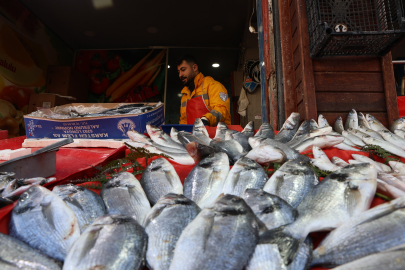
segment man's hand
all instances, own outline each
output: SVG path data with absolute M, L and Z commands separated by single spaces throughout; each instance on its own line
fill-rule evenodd
M 202 117 L 201 119 L 204 125 L 205 126 L 209 126 L 209 122 L 207 118 L 206 117 Z

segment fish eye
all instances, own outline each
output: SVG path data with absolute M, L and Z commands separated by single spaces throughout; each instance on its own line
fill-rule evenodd
M 239 198 L 232 198 L 232 202 L 236 202 L 234 203 L 239 202 L 242 200 Z

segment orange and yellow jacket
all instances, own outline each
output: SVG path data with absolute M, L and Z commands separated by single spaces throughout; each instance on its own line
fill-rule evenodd
M 205 103 L 207 107 L 210 112 L 204 115 L 208 120 L 211 126 L 216 126 L 220 122 L 224 122 L 228 125 L 231 125 L 230 103 L 226 88 L 220 83 L 216 81 L 211 77 L 207 76 L 206 78 L 201 72 L 194 78 L 195 90 L 191 93 L 187 86 L 183 88 L 181 92 L 183 95 L 181 101 L 181 111 L 180 124 L 187 124 L 186 107 L 187 101 L 192 98 L 198 96 L 202 95 Z

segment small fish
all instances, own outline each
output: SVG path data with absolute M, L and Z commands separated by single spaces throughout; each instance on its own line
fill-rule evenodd
M 357 146 L 363 146 L 365 145 L 365 141 L 364 143 L 360 138 L 353 134 L 348 132 L 349 131 L 343 131 L 342 134 L 344 137 L 348 139 L 352 142 Z
M 363 140 L 366 144 L 370 144 L 377 145 L 381 147 L 387 151 L 395 155 L 405 158 L 405 151 L 399 148 L 398 146 L 394 145 L 387 141 L 377 139 L 370 136 L 365 136 L 364 135 Z
M 363 126 L 359 126 L 359 130 L 364 133 L 375 138 L 380 139 L 382 140 L 383 138 L 379 133 L 371 129 L 367 128 Z
M 252 149 L 250 145 L 247 137 L 241 133 L 236 131 L 232 132 L 229 130 L 227 130 L 225 136 L 225 140 L 233 140 L 239 143 L 242 147 L 244 152 L 248 152 Z
M 354 147 L 349 145 L 344 142 L 339 144 L 333 146 L 333 147 L 341 150 L 350 151 L 360 151 L 359 149 L 355 148 Z
M 182 232 L 187 226 L 198 214 L 201 210 L 193 201 L 181 195 L 170 193 L 161 197 L 157 203 L 153 206 L 146 219 L 144 224 L 145 230 L 148 236 L 148 244 L 146 256 L 148 269 L 160 270 L 169 269 L 173 256 L 176 244 Z
M 182 131 L 181 130 L 178 134 L 178 138 L 180 142 L 181 142 L 184 147 L 189 143 L 192 142 L 198 142 L 196 143 L 207 145 L 205 142 L 198 138 L 194 135 L 188 132 Z
M 191 142 L 186 145 L 186 149 L 189 155 L 194 159 L 195 163 L 197 163 L 211 154 L 217 153 L 218 151 L 211 147 L 204 144 L 200 144 L 197 142 Z
M 341 135 L 342 131 L 344 131 L 343 121 L 341 116 L 339 116 L 336 120 L 334 124 L 334 130 L 339 133 L 340 133 Z
M 400 172 L 400 173 L 405 175 L 405 164 L 401 162 L 393 161 L 389 161 L 389 164 L 394 171 L 396 171 Z
M 394 132 L 395 134 L 403 139 L 405 138 L 405 130 L 399 129 L 398 129 L 394 130 Z
M 201 140 L 204 141 L 205 144 L 209 145 L 211 140 L 209 137 L 209 136 L 208 132 L 201 119 L 196 117 L 193 128 L 192 133 L 194 135 Z
M 219 152 L 221 152 L 226 153 L 231 161 L 235 162 L 239 159 L 247 154 L 239 143 L 233 140 L 229 140 L 213 139 L 210 144 L 210 146 Z
M 378 172 L 388 173 L 392 171 L 392 169 L 388 166 L 382 163 L 375 161 L 370 158 L 367 157 L 363 155 L 356 154 L 352 154 L 352 157 L 356 160 L 361 162 L 365 162 L 370 163 L 375 165 Z
M 405 183 L 394 176 L 390 174 L 384 173 L 379 172 L 377 178 L 378 176 L 378 180 L 382 181 L 389 185 L 394 187 L 404 192 L 405 192 Z
M 181 143 L 178 138 L 178 130 L 176 128 L 172 127 L 171 129 L 170 136 L 175 142 L 180 143 Z
M 244 135 L 245 135 L 246 138 L 253 137 L 255 132 L 254 127 L 254 121 L 250 121 L 245 127 L 241 133 Z
M 295 112 L 293 112 L 284 123 L 278 134 L 275 135 L 274 139 L 283 143 L 289 142 L 294 136 L 298 129 L 300 121 L 300 114 Z
M 405 117 L 402 117 L 398 119 L 393 122 L 390 127 L 391 132 L 395 133 L 395 130 L 398 130 L 405 129 Z
M 100 194 L 105 204 L 108 215 L 109 214 L 125 215 L 133 218 L 142 224 L 144 219 L 151 208 L 145 193 L 139 181 L 135 178 L 133 174 L 126 172 L 122 172 L 109 180 L 103 187 Z
M 285 155 L 286 156 L 286 160 L 296 160 L 296 159 L 301 161 L 308 162 L 310 161 L 310 158 L 304 155 L 302 155 L 297 151 L 285 144 L 275 140 L 271 139 L 266 139 L 260 142 L 260 146 L 268 145 L 278 149 L 282 151 Z
M 255 137 L 260 137 L 273 139 L 275 138 L 275 134 L 273 129 L 271 125 L 268 123 L 263 123 L 260 127 L 256 134 L 255 133 Z
M 357 113 L 353 108 L 349 113 L 347 119 L 346 118 L 345 129 L 347 130 L 349 128 L 357 129 L 358 127 L 358 118 Z
M 387 194 L 390 198 L 398 198 L 403 197 L 405 196 L 405 192 L 393 186 L 388 184 L 382 180 L 378 179 L 377 180 L 377 187 L 380 192 L 382 191 Z
M 264 186 L 263 190 L 267 192 L 278 196 L 289 204 L 294 208 L 296 208 L 311 189 L 319 183 L 318 178 L 315 172 L 311 169 L 307 163 L 295 160 L 292 160 L 285 163 L 276 171 L 272 175 Z
M 74 213 L 66 204 L 63 200 L 54 193 L 47 189 L 38 185 L 31 187 L 21 195 L 11 214 L 11 219 L 9 225 L 9 235 L 18 239 L 26 243 L 30 246 L 41 251 L 52 258 L 63 262 L 69 249 L 74 242 L 80 235 L 80 229 L 77 218 Z
M 214 138 L 215 139 L 220 139 L 225 140 L 225 133 L 228 129 L 227 125 L 223 122 L 219 122 L 216 129 L 216 134 Z
M 143 227 L 137 221 L 130 217 L 122 215 L 105 215 L 95 220 L 91 226 L 87 228 L 84 232 L 71 247 L 64 263 L 63 270 L 90 269 L 131 269 L 138 270 L 143 269 L 145 262 L 145 257 L 148 241 L 148 237 Z
M 192 200 L 197 203 L 199 207 L 203 208 L 214 202 L 216 198 L 220 195 L 227 176 L 229 171 L 229 161 L 228 156 L 224 153 L 214 153 L 202 160 L 193 168 L 185 179 L 183 187 L 184 196 Z
M 355 130 L 355 129 L 350 128 L 346 130 L 348 131 L 346 132 L 348 132 L 354 135 L 360 139 L 362 140 L 362 137 L 368 135 L 368 134 L 363 132 L 359 130 Z
M 397 146 L 403 150 L 405 150 L 405 139 L 404 139 L 389 131 L 383 130 L 378 131 L 378 132 L 383 138 L 385 140 Z
M 85 229 L 92 224 L 95 219 L 101 216 L 106 214 L 106 209 L 103 201 L 100 196 L 96 193 L 84 187 L 78 186 L 72 184 L 63 185 L 55 186 L 52 192 L 58 195 L 73 211 L 77 217 L 81 233 L 82 231 L 83 233 Z
M 302 143 L 304 141 L 308 139 L 322 135 L 341 135 L 338 133 L 333 133 L 332 131 L 332 127 L 323 127 L 325 128 L 321 128 L 314 130 L 313 130 L 306 134 L 299 137 L 295 137 L 295 140 L 294 138 L 289 142 L 285 143 L 289 146 L 294 148 L 295 147 Z
M 1 194 L 1 197 L 8 197 L 9 193 L 10 194 L 18 188 L 19 186 L 17 182 L 17 179 L 15 179 L 8 182 L 8 183 L 4 189 Z
M 294 136 L 288 144 L 292 143 L 293 141 L 297 141 L 310 133 L 309 122 L 306 120 L 305 119 L 299 127 L 297 131 Z
M 245 157 L 255 161 L 256 162 L 263 165 L 267 165 L 270 163 L 281 163 L 285 161 L 286 161 L 287 157 L 285 153 L 280 149 L 271 145 L 267 144 L 263 144 L 256 147 L 249 151 Z
M 300 144 L 298 146 L 294 147 L 294 149 L 301 153 L 310 150 L 313 146 L 317 146 L 321 148 L 324 148 L 331 147 L 338 144 L 342 143 L 345 139 L 341 136 L 333 135 L 322 135 L 308 139 L 304 141 Z
M 358 115 L 358 125 L 359 127 L 362 126 L 366 128 L 367 129 L 371 129 L 371 127 L 368 122 L 365 115 L 363 113 L 359 112 Z
M 310 128 L 311 132 L 313 130 L 319 129 L 319 127 L 317 121 L 313 119 L 311 119 L 310 122 Z
M 366 114 L 366 119 L 370 126 L 372 130 L 376 131 L 383 130 L 388 130 L 378 119 L 373 116 L 369 114 Z
M 156 143 L 167 147 L 184 149 L 183 145 L 174 141 L 171 137 L 160 129 L 152 125 L 146 125 L 146 129 L 151 139 Z
M 336 165 L 342 167 L 342 168 L 347 166 L 350 164 L 348 163 L 342 159 L 338 157 L 335 156 L 331 158 L 331 162 Z
M 2 192 L 6 187 L 11 180 L 12 180 L 15 173 L 4 172 L 0 172 L 0 192 Z
M 318 127 L 321 128 L 330 126 L 326 118 L 321 114 L 318 117 Z
M 19 186 L 34 184 L 43 185 L 49 181 L 45 178 L 41 177 L 35 177 L 35 178 L 17 179 L 17 182 Z
M 159 200 L 159 198 L 168 193 L 183 194 L 183 187 L 179 177 L 173 166 L 165 158 L 159 158 L 152 161 L 145 169 L 140 182 L 145 193 L 150 203 L 153 205 Z
M 258 163 L 251 159 L 246 157 L 242 157 L 237 161 L 229 172 L 222 189 L 222 193 L 234 195 L 238 196 L 242 196 L 244 191 L 249 188 L 259 189 L 263 188 L 268 179 L 268 175 L 264 170 Z
M 341 167 L 338 166 L 333 164 L 333 163 L 329 161 L 329 162 L 322 159 L 312 159 L 310 163 L 314 166 L 320 169 L 321 170 L 328 171 L 332 172 L 340 169 Z
M 148 146 L 152 146 L 161 151 L 176 153 L 186 153 L 186 150 L 183 148 L 175 148 L 168 146 L 163 145 L 156 143 L 153 141 L 148 137 L 136 131 L 132 130 L 133 131 L 128 131 L 127 134 L 132 141 L 138 143 L 147 144 Z

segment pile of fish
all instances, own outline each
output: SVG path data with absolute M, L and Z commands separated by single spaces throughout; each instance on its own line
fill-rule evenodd
M 211 139 L 208 134 L 207 130 L 199 118 L 196 119 L 191 133 L 183 131 L 178 131 L 173 127 L 171 131 L 170 136 L 157 127 L 150 125 L 146 126 L 148 137 L 135 131 L 129 131 L 128 136 L 134 142 L 128 142 L 129 146 L 142 147 L 153 153 L 161 154 L 165 154 L 173 158 L 175 162 L 185 165 L 193 165 L 213 153 L 217 153 L 221 152 L 227 155 L 231 164 L 236 163 L 240 158 L 245 157 L 253 160 L 262 165 L 265 165 L 272 162 L 284 162 L 288 160 L 301 160 L 306 162 L 310 161 L 308 157 L 299 153 L 312 149 L 314 145 L 322 148 L 331 147 L 342 143 L 345 139 L 341 134 L 331 133 L 332 127 L 319 128 L 315 130 L 310 130 L 310 122 L 304 121 L 300 126 L 300 117 L 299 113 L 292 113 L 283 125 L 278 134 L 276 135 L 271 125 L 267 123 L 263 123 L 255 135 L 254 122 L 249 122 L 242 132 L 228 129 L 227 125 L 222 122 L 218 124 L 215 137 Z
M 14 177 L 16 173 L 10 172 L 0 172 L 0 208 L 13 203 L 17 199 L 26 191 L 32 186 L 37 185 L 43 185 L 51 182 L 57 179 L 53 177 L 47 179 L 42 177 L 29 178 L 25 179 L 18 179 Z

